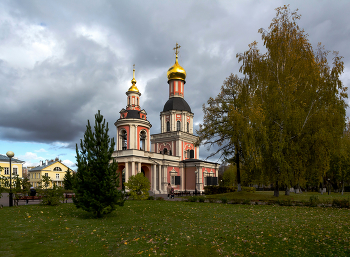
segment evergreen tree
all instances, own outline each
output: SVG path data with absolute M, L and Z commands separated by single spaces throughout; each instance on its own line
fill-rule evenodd
M 68 190 L 72 190 L 73 188 L 73 177 L 71 173 L 69 168 L 68 168 L 64 177 L 64 189 Z
M 110 139 L 108 135 L 108 126 L 99 111 L 95 116 L 95 122 L 94 131 L 93 133 L 89 120 L 84 136 L 84 140 L 81 140 L 80 145 L 81 151 L 78 150 L 78 145 L 76 145 L 76 155 L 78 169 L 74 183 L 74 188 L 75 196 L 73 200 L 76 207 L 92 213 L 98 217 L 100 217 L 115 210 L 117 205 L 123 206 L 125 200 L 122 192 L 118 190 L 119 182 L 119 178 L 116 172 L 118 167 L 118 165 L 112 157 L 113 150 L 115 145 L 114 138 Z

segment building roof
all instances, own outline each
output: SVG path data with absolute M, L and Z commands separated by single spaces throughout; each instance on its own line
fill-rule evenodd
M 0 155 L 0 162 L 9 162 L 9 160 L 10 158 L 5 155 L 1 154 Z M 14 163 L 23 163 L 26 161 L 22 161 L 14 157 L 12 159 L 11 157 L 11 162 Z
M 187 102 L 184 99 L 180 97 L 171 97 L 173 98 L 169 98 L 169 99 L 165 104 L 163 109 L 163 113 L 164 112 L 172 110 L 187 111 L 191 113 L 191 109 Z
M 29 170 L 28 170 L 29 172 L 36 171 L 40 171 L 53 164 L 58 162 L 59 163 L 63 165 L 68 168 L 67 166 L 58 161 L 50 161 L 52 162 L 48 162 L 47 166 L 45 162 L 44 161 L 43 165 L 40 166 L 40 165 Z

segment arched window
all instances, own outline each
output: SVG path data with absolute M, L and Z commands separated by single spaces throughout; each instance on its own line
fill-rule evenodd
M 170 130 L 170 122 L 168 121 L 166 125 L 167 125 L 167 132 L 171 131 Z
M 63 170 L 59 167 L 56 167 L 55 166 L 54 171 L 61 171 Z
M 189 122 L 187 122 L 187 131 L 189 134 Z
M 124 130 L 122 130 L 120 136 L 121 140 L 121 144 L 122 150 L 127 150 L 127 132 Z
M 145 131 L 141 131 L 140 136 L 140 150 L 141 150 L 145 151 L 146 149 L 145 145 L 146 143 L 146 138 L 147 136 Z
M 181 129 L 181 122 L 179 121 L 177 121 L 177 131 L 180 131 Z
M 137 107 L 139 104 L 139 98 L 137 98 Z
M 166 155 L 168 154 L 167 148 L 164 148 L 163 150 L 163 154 Z
M 128 98 L 128 105 L 130 105 L 130 95 Z

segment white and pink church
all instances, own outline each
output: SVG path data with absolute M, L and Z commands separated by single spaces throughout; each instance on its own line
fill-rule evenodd
M 134 175 L 141 172 L 148 178 L 151 184 L 151 191 L 155 194 L 165 194 L 169 182 L 177 192 L 203 192 L 206 185 L 217 185 L 217 181 L 219 165 L 216 163 L 199 160 L 199 147 L 195 144 L 198 137 L 193 134 L 193 114 L 189 105 L 184 98 L 184 90 L 186 75 L 186 71 L 178 64 L 178 49 L 181 47 L 176 44 L 175 51 L 176 57 L 175 64 L 169 68 L 167 73 L 169 93 L 169 98 L 166 102 L 163 109 L 160 113 L 161 130 L 160 133 L 151 135 L 150 130 L 152 126 L 147 119 L 147 112 L 140 107 L 140 100 L 141 94 L 136 85 L 135 72 L 134 68 L 130 87 L 126 93 L 127 97 L 127 106 L 120 111 L 120 117 L 115 123 L 117 131 L 116 144 L 116 150 L 112 156 L 119 163 L 118 170 L 120 181 L 120 185 L 128 180 L 130 176 Z

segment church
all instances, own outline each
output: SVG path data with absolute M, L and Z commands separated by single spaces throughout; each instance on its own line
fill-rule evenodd
M 166 194 L 168 182 L 175 190 L 175 192 L 204 192 L 204 186 L 211 185 L 217 185 L 218 170 L 219 164 L 207 161 L 199 160 L 199 148 L 196 144 L 198 137 L 193 134 L 193 114 L 189 105 L 186 101 L 184 96 L 186 79 L 186 71 L 178 64 L 178 51 L 180 47 L 177 43 L 175 49 L 175 63 L 167 72 L 169 99 L 165 102 L 163 110 L 160 113 L 161 131 L 157 134 L 151 134 L 150 130 L 152 126 L 147 119 L 147 112 L 141 108 L 141 94 L 136 86 L 135 71 L 134 67 L 131 85 L 126 93 L 127 106 L 120 111 L 120 117 L 115 123 L 117 133 L 116 138 L 116 150 L 111 157 L 118 163 L 118 172 L 120 181 L 120 185 L 128 181 L 129 177 L 138 173 L 142 173 L 150 180 L 152 194 Z

